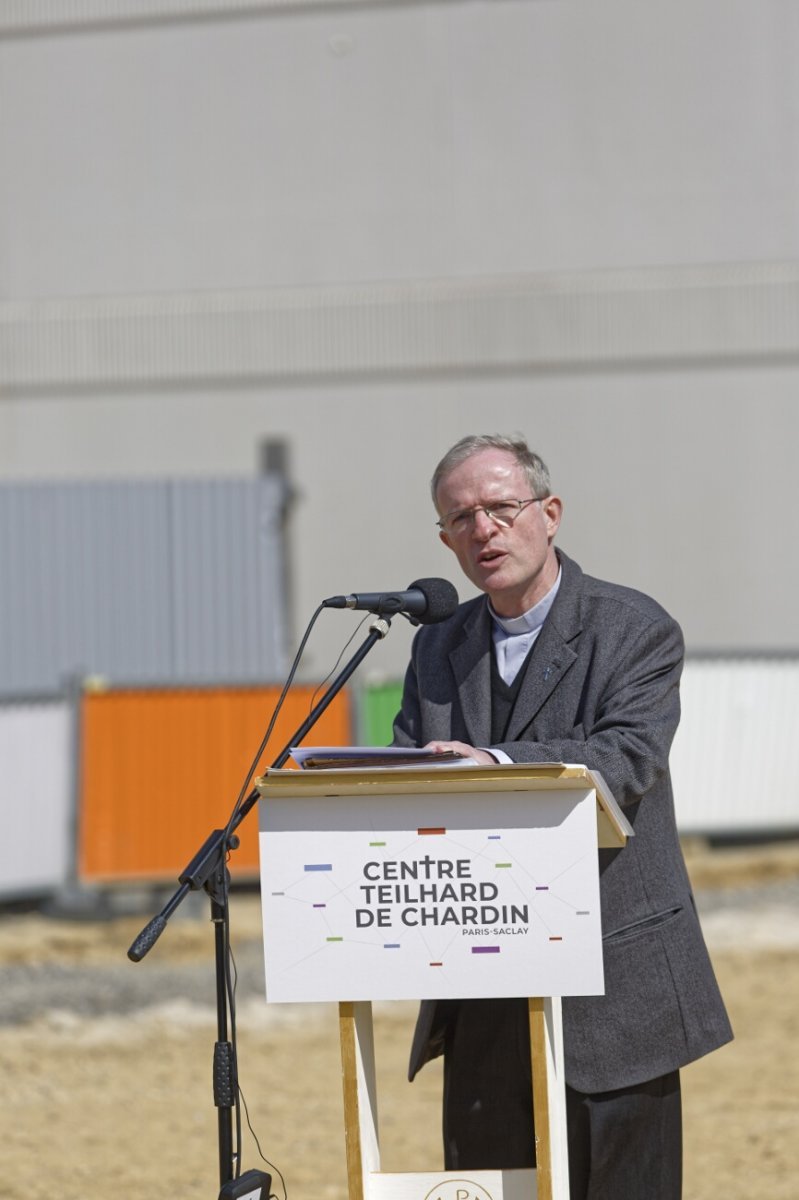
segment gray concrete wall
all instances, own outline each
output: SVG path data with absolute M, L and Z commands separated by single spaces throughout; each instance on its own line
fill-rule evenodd
M 450 0 L 446 2 L 245 4 L 118 0 L 113 4 L 41 0 L 8 7 L 22 16 L 0 18 L 2 275 L 0 297 L 10 299 L 270 287 L 700 263 L 799 258 L 799 211 L 795 202 L 799 154 L 799 12 L 793 0 L 633 0 Z M 130 24 L 124 17 L 147 11 L 176 19 Z M 105 24 L 91 25 L 78 11 L 105 16 Z
M 252 474 L 263 438 L 287 439 L 298 493 L 291 525 L 296 636 L 321 598 L 338 591 L 403 586 L 419 575 L 457 573 L 435 537 L 426 484 L 439 453 L 464 432 L 521 429 L 547 458 L 567 506 L 561 542 L 587 569 L 650 590 L 676 613 L 693 648 L 796 648 L 793 449 L 799 427 L 799 11 L 793 0 L 673 0 L 666 2 L 538 0 L 395 4 L 172 0 L 108 4 L 42 0 L 0 12 L 0 478 Z M 352 619 L 328 613 L 307 657 L 307 675 L 329 669 Z M 368 671 L 397 674 L 405 661 L 410 631 L 398 624 L 372 657 Z

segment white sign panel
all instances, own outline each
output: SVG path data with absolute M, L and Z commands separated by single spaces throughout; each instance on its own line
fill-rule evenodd
M 577 789 L 566 791 L 500 791 L 491 793 L 265 797 L 260 803 L 260 844 L 267 1000 L 272 1001 L 377 1000 L 599 994 L 603 992 L 595 791 Z

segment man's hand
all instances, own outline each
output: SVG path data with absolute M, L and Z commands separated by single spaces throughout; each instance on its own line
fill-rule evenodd
M 454 752 L 466 757 L 473 759 L 478 763 L 488 765 L 496 765 L 497 761 L 488 751 L 476 748 L 460 741 L 431 741 L 423 748 L 435 752 Z

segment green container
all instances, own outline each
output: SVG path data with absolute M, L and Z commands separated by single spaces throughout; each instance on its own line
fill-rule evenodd
M 360 709 L 361 744 L 372 746 L 381 746 L 390 744 L 393 736 L 393 720 L 400 708 L 402 693 L 402 682 L 390 682 L 367 686 L 362 693 Z

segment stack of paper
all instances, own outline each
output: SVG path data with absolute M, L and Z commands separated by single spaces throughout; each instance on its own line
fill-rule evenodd
M 368 769 L 394 767 L 424 767 L 476 765 L 475 760 L 452 751 L 436 752 L 422 748 L 345 746 L 329 747 L 292 747 L 289 751 L 299 767 L 306 770 L 323 769 Z

